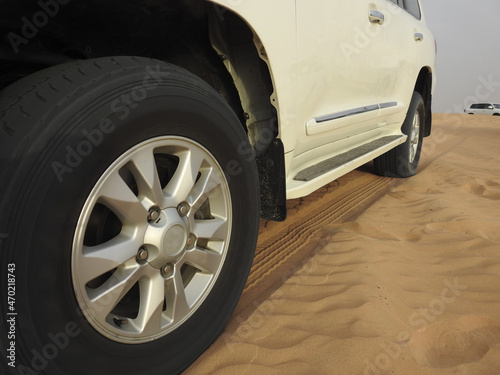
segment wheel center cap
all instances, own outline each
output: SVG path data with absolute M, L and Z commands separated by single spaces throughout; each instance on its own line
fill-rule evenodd
M 169 263 L 176 263 L 182 256 L 186 249 L 190 231 L 188 220 L 179 216 L 178 212 L 174 207 L 161 211 L 159 218 L 154 222 L 150 223 L 145 235 L 144 241 L 144 245 L 149 254 L 147 262 L 155 268 L 160 269 Z
M 174 225 L 168 229 L 165 233 L 163 240 L 163 252 L 168 256 L 173 257 L 177 257 L 184 249 L 186 245 L 188 236 L 186 231 L 184 227 L 180 225 Z

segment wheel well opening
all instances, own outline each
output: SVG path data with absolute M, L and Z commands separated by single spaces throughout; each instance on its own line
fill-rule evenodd
M 31 0 L 0 0 L 0 76 L 0 89 L 36 71 L 76 59 L 88 59 L 109 56 L 133 56 L 148 57 L 165 61 L 182 67 L 203 79 L 222 95 L 235 112 L 248 131 L 252 143 L 255 147 L 262 142 L 260 132 L 264 129 L 272 130 L 277 136 L 276 123 L 276 114 L 271 103 L 273 88 L 269 68 L 259 56 L 257 43 L 258 39 L 250 28 L 242 19 L 232 12 L 202 0 L 131 0 L 124 2 L 120 0 L 109 0 L 105 2 L 98 0 L 75 1 L 57 0 L 42 2 Z
M 229 10 L 203 0 L 111 0 L 90 0 L 80 1 L 54 0 L 43 2 L 32 0 L 0 0 L 0 90 L 24 77 L 43 69 L 79 59 L 90 59 L 109 56 L 134 56 L 154 58 L 179 66 L 198 76 L 218 91 L 234 111 L 248 135 L 251 146 L 252 157 L 271 159 L 266 154 L 276 155 L 276 150 L 281 150 L 278 137 L 279 127 L 271 73 L 264 47 L 256 34 L 242 18 Z M 284 163 L 259 163 L 268 167 L 259 167 L 261 186 L 274 176 L 281 175 Z M 283 188 L 280 184 L 279 190 L 267 188 L 265 200 L 284 203 Z

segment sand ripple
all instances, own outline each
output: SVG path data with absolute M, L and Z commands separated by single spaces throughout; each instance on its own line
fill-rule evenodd
M 500 375 L 500 179 L 498 143 L 500 139 L 500 119 L 455 115 L 451 117 L 436 117 L 434 135 L 425 142 L 420 173 L 413 178 L 404 180 L 384 179 L 373 175 L 368 165 L 328 185 L 306 198 L 289 202 L 289 219 L 284 223 L 262 223 L 259 243 L 253 269 L 243 296 L 225 332 L 200 359 L 185 372 L 189 375 L 215 374 L 358 375 Z

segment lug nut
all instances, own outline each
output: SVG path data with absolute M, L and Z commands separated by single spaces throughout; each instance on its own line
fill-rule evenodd
M 161 273 L 163 277 L 167 279 L 168 278 L 172 277 L 174 272 L 174 267 L 171 263 L 168 264 L 161 268 Z
M 148 222 L 153 222 L 157 220 L 160 216 L 160 210 L 158 207 L 154 207 L 150 209 L 148 215 L 148 219 L 147 217 Z
M 196 241 L 196 236 L 194 234 L 190 234 L 186 244 L 188 248 L 192 248 L 195 245 Z
M 187 216 L 190 210 L 190 207 L 188 203 L 186 202 L 184 202 L 180 204 L 177 209 L 178 213 L 181 217 L 183 217 Z
M 145 262 L 148 259 L 149 255 L 148 251 L 146 249 L 142 248 L 138 251 L 137 258 L 137 260 L 141 262 Z

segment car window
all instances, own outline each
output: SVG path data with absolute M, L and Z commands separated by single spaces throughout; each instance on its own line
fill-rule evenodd
M 496 109 L 500 109 L 500 104 L 494 104 L 494 106 Z
M 419 2 L 418 0 L 390 0 L 390 1 L 404 9 L 416 18 L 420 20 L 421 18 L 421 14 Z
M 404 9 L 405 8 L 403 2 L 403 0 L 390 0 L 390 1 Z
M 416 18 L 419 19 L 421 19 L 421 13 L 419 4 L 418 0 L 404 0 L 404 3 L 406 10 Z
M 481 107 L 477 104 L 474 104 L 469 108 L 473 109 L 477 109 Z

